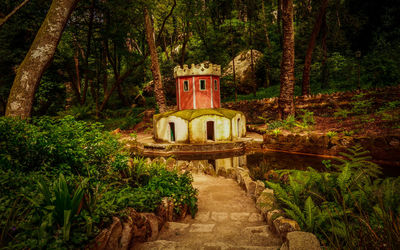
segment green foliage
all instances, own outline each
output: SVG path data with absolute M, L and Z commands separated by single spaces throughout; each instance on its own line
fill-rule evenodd
M 167 171 L 164 164 L 158 162 L 146 163 L 143 158 L 131 158 L 122 149 L 115 136 L 101 130 L 102 126 L 79 121 L 67 116 L 59 120 L 47 118 L 35 119 L 30 122 L 7 118 L 0 118 L 0 161 L 0 246 L 9 249 L 45 248 L 56 249 L 76 249 L 86 245 L 102 228 L 110 223 L 112 216 L 117 215 L 128 206 L 138 211 L 153 212 L 160 204 L 163 197 L 168 197 L 174 201 L 176 215 L 188 208 L 193 217 L 197 210 L 197 192 L 192 186 L 193 179 L 189 173 L 181 174 L 175 171 Z
M 351 111 L 345 109 L 341 109 L 342 108 L 338 109 L 338 110 L 334 112 L 334 117 L 347 118 L 350 113 L 351 115 Z
M 335 131 L 329 131 L 326 133 L 326 137 L 327 136 L 330 138 L 332 138 L 338 135 L 339 134 Z
M 351 112 L 356 115 L 359 115 L 371 113 L 370 112 L 373 104 L 372 100 L 368 99 L 365 97 L 366 95 L 365 93 L 361 93 L 355 96 L 351 99 L 355 102 L 352 103 L 353 107 L 352 106 Z
M 292 131 L 296 129 L 299 130 L 306 130 L 312 128 L 312 127 L 315 123 L 314 117 L 312 112 L 302 109 L 301 109 L 298 116 L 297 120 L 294 115 L 290 115 L 284 120 L 274 120 L 269 122 L 269 120 L 265 120 L 265 121 L 267 125 L 267 130 L 270 131 L 279 131 L 280 134 L 280 128 Z M 275 132 L 272 133 L 276 134 Z
M 51 172 L 62 172 L 65 170 L 70 170 L 76 174 L 87 176 L 94 174 L 98 174 L 103 165 L 109 161 L 109 157 L 117 152 L 120 146 L 116 138 L 106 132 L 101 131 L 102 125 L 98 123 L 91 124 L 75 120 L 72 116 L 67 116 L 59 120 L 54 120 L 45 117 L 33 120 L 31 124 L 16 119 L 0 118 L 0 163 L 11 169 L 19 169 L 25 171 L 35 171 L 41 169 Z
M 397 249 L 400 245 L 399 223 L 400 205 L 400 197 L 395 193 L 400 187 L 400 177 L 380 179 L 380 168 L 370 161 L 369 152 L 364 150 L 359 145 L 348 149 L 349 153 L 342 153 L 343 158 L 340 164 L 323 163 L 329 168 L 330 172 L 318 172 L 311 168 L 306 171 L 293 170 L 282 172 L 283 175 L 289 173 L 289 180 L 286 184 L 267 182 L 268 186 L 272 188 L 288 216 L 296 220 L 302 229 L 314 233 L 321 239 L 323 244 L 330 248 L 341 249 L 354 249 L 360 247 L 364 249 Z

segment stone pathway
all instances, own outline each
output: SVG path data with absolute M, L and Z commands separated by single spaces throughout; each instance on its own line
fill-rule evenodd
M 188 216 L 182 221 L 178 222 L 169 222 L 165 224 L 157 240 L 152 242 L 148 242 L 135 246 L 135 249 L 217 249 L 225 250 L 266 249 L 268 250 L 279 249 L 282 243 L 280 239 L 269 230 L 269 228 L 263 220 L 261 214 L 256 210 L 254 201 L 249 197 L 245 193 L 234 180 L 221 177 L 215 177 L 206 175 L 194 174 L 194 181 L 193 185 L 199 190 L 198 203 L 199 210 L 194 219 Z

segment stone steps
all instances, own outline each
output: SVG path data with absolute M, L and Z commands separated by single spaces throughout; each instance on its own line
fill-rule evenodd
M 156 241 L 144 243 L 134 249 L 143 250 L 175 250 L 182 249 L 205 250 L 276 250 L 280 248 L 280 245 L 270 246 L 261 246 L 243 245 L 237 246 L 239 245 L 233 245 L 222 242 L 212 242 L 201 244 L 187 244 L 180 242 L 164 240 L 158 240 Z
M 162 228 L 156 241 L 137 244 L 134 249 L 211 249 L 226 250 L 263 249 L 271 250 L 280 248 L 282 242 L 280 238 L 272 233 L 269 227 L 264 221 L 262 216 L 256 208 L 254 200 L 232 180 L 219 177 L 215 177 L 195 174 L 193 184 L 199 191 L 198 212 L 194 219 L 189 216 L 178 222 L 167 222 Z

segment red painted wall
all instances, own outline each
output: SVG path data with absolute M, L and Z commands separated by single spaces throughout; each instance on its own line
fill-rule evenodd
M 221 104 L 220 106 L 220 82 L 219 82 L 220 80 L 218 76 L 213 76 L 212 78 L 213 80 L 211 81 L 213 81 L 212 85 L 213 89 L 213 100 L 214 108 L 220 108 Z M 215 90 L 214 85 L 214 80 L 217 80 L 217 90 Z
M 178 101 L 178 104 L 177 102 L 178 108 L 179 110 L 188 109 L 193 109 L 193 84 L 192 77 L 188 76 L 189 77 L 179 77 L 178 79 L 179 85 L 179 89 L 180 93 L 178 93 L 178 98 L 176 99 L 180 101 L 180 106 Z M 184 82 L 186 79 L 189 83 L 189 87 L 187 92 L 184 91 Z M 180 99 L 179 97 L 180 95 Z
M 184 77 L 178 77 L 177 82 L 177 98 L 177 105 L 179 110 L 187 109 L 212 108 L 220 108 L 220 101 L 219 76 L 186 76 Z M 205 90 L 200 90 L 200 80 L 206 80 L 206 85 Z M 184 91 L 184 82 L 186 79 L 189 83 L 189 87 L 188 91 Z M 219 90 L 215 91 L 214 86 L 214 79 L 217 79 L 218 89 Z M 193 102 L 194 96 L 195 92 L 195 108 Z M 193 90 L 193 78 L 195 83 Z M 212 98 L 213 103 L 214 104 L 210 103 Z

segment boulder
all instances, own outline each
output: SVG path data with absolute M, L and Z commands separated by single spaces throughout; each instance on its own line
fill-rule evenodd
M 147 241 L 150 237 L 152 233 L 151 226 L 149 221 L 144 215 L 137 212 L 133 209 L 132 208 L 128 208 L 128 217 L 127 222 L 132 224 L 134 236 L 133 237 L 134 242 L 143 242 Z
M 254 182 L 256 183 L 254 194 L 254 198 L 257 200 L 258 198 L 264 190 L 265 189 L 265 185 L 264 182 L 257 180 L 259 181 Z
M 166 169 L 170 171 L 176 170 L 175 169 L 177 162 L 174 158 L 168 158 L 166 161 Z
M 157 215 L 164 221 L 173 221 L 174 210 L 174 206 L 173 201 L 169 198 L 168 197 L 164 197 L 160 205 L 157 209 Z
M 256 202 L 256 208 L 260 211 L 262 215 L 266 218 L 267 212 L 270 211 L 274 210 L 277 206 L 277 202 L 275 197 L 274 195 L 274 191 L 271 189 L 265 188 L 261 193 Z
M 275 227 L 276 232 L 282 236 L 286 236 L 286 235 L 288 232 L 299 231 L 301 230 L 300 227 L 296 221 L 282 217 L 281 215 L 280 217 L 279 217 L 273 221 L 274 229 Z
M 255 50 L 248 50 L 247 51 L 243 51 L 237 55 L 234 59 L 235 69 L 235 76 L 238 83 L 238 88 L 240 92 L 245 93 L 250 93 L 254 85 L 254 81 L 251 62 L 252 64 L 251 54 L 253 54 L 253 68 L 255 72 L 257 62 L 263 56 L 262 52 Z M 233 75 L 233 61 L 230 61 L 223 71 L 223 77 L 230 75 Z
M 143 216 L 145 216 L 149 222 L 151 230 L 151 234 L 149 238 L 148 237 L 148 241 L 152 241 L 156 240 L 163 224 L 161 218 L 153 213 L 143 213 Z
M 286 240 L 282 245 L 280 249 L 283 250 L 319 250 L 321 249 L 319 240 L 318 240 L 314 234 L 308 232 L 296 231 L 295 232 L 291 232 L 287 233 Z
M 284 213 L 280 210 L 278 209 L 274 209 L 276 210 L 268 211 L 266 214 L 266 220 L 269 226 L 273 226 L 273 221 L 277 218 Z

